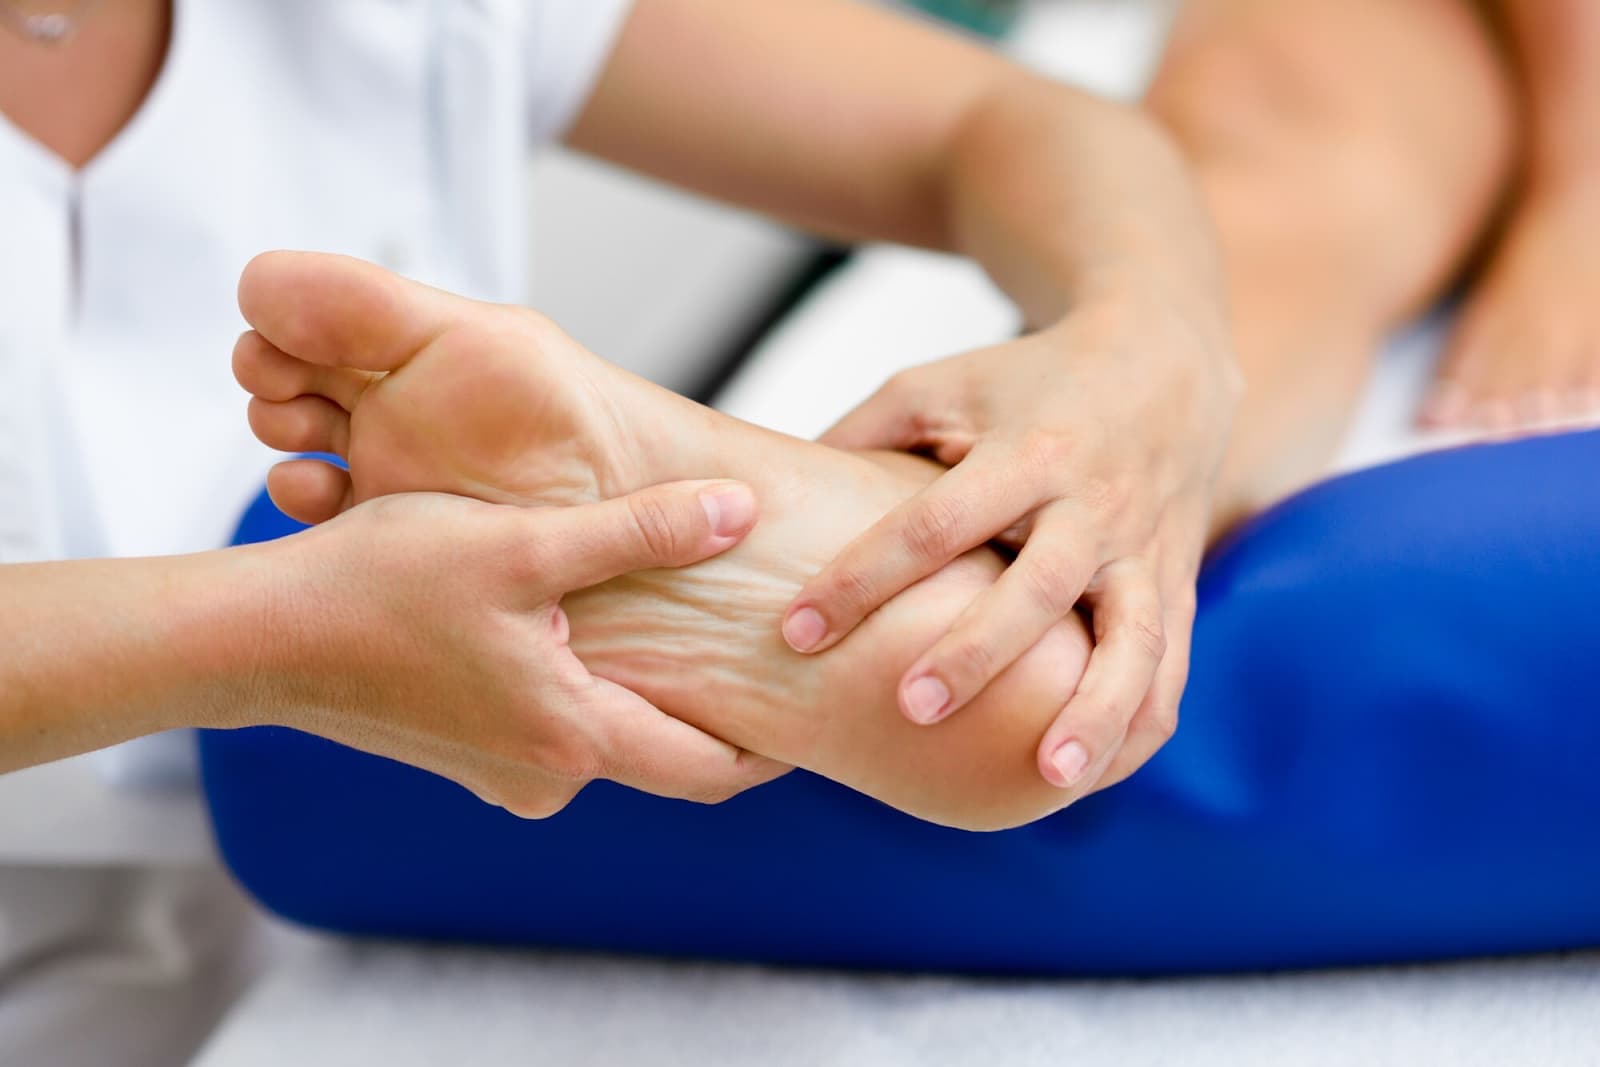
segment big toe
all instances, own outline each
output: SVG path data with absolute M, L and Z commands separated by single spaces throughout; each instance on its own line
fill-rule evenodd
M 368 371 L 394 371 L 461 317 L 466 300 L 394 274 L 373 264 L 345 256 L 308 252 L 277 251 L 260 254 L 246 266 L 237 289 L 240 310 L 252 327 L 272 345 L 298 359 L 329 367 L 350 367 Z

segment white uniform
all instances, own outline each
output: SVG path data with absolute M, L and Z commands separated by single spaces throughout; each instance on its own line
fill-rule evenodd
M 274 457 L 248 434 L 242 394 L 230 376 L 229 353 L 242 324 L 233 297 L 240 270 L 254 253 L 278 247 L 348 253 L 478 298 L 514 302 L 525 294 L 526 162 L 532 146 L 560 135 L 584 101 L 624 19 L 630 0 L 175 0 L 173 36 L 161 75 L 134 119 L 87 168 L 77 173 L 0 116 L 0 563 L 69 557 L 183 552 L 222 546 Z M 0 984 L 16 1004 L 17 956 L 49 957 L 40 932 L 57 929 L 90 943 L 63 908 L 110 928 L 152 930 L 162 924 L 129 920 L 103 893 L 50 892 L 7 832 L 23 813 L 0 812 Z M 17 1059 L 16 1063 L 90 1062 L 58 1048 Z M 19 1056 L 0 1003 L 0 1061 Z M 122 1032 L 114 1062 L 146 1062 Z M 115 873 L 120 898 L 149 897 L 127 889 L 127 871 Z M 160 966 L 173 969 L 169 944 Z

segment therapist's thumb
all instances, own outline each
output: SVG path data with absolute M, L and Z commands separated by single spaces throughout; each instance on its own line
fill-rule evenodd
M 853 450 L 885 449 L 892 450 L 908 449 L 919 444 L 917 423 L 913 416 L 914 410 L 909 398 L 910 390 L 901 384 L 905 378 L 896 378 L 887 383 L 865 401 L 849 412 L 818 438 L 819 442 L 838 449 Z
M 544 578 L 564 592 L 595 585 L 625 573 L 654 568 L 687 566 L 718 554 L 738 543 L 755 525 L 757 509 L 754 493 L 743 483 L 727 481 L 694 481 L 661 484 L 597 504 L 530 509 L 527 513 L 537 557 L 543 562 Z

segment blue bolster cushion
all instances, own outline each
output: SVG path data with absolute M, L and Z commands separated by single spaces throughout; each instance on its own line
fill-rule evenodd
M 1023 829 L 979 835 L 932 826 L 802 771 L 714 807 L 661 799 L 597 782 L 554 819 L 523 822 L 434 775 L 284 728 L 253 728 L 202 736 L 203 776 L 221 852 L 240 882 L 268 908 L 298 923 L 351 933 L 860 968 L 1042 974 L 1152 974 L 1353 964 L 1600 946 L 1600 433 L 1581 433 L 1432 454 L 1326 481 L 1262 515 L 1211 554 L 1201 581 L 1192 673 L 1177 737 L 1130 781 Z M 241 543 L 283 535 L 296 529 L 262 497 L 240 525 Z

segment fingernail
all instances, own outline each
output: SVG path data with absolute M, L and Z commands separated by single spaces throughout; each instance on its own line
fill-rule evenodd
M 782 631 L 786 641 L 795 651 L 806 652 L 816 647 L 824 638 L 826 631 L 826 625 L 820 614 L 810 607 L 794 611 L 784 622 Z
M 1055 784 L 1064 788 L 1072 787 L 1081 779 L 1089 763 L 1089 753 L 1083 744 L 1076 740 L 1069 740 L 1058 747 L 1050 757 L 1050 763 L 1059 777 Z
M 755 510 L 754 496 L 748 488 L 741 485 L 728 485 L 700 493 L 699 499 L 714 533 L 720 537 L 731 537 L 745 532 L 753 521 Z
M 906 687 L 903 695 L 905 712 L 909 718 L 920 724 L 931 724 L 939 719 L 950 698 L 948 688 L 934 676 L 925 676 L 915 680 Z

